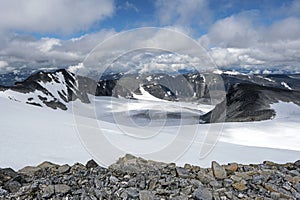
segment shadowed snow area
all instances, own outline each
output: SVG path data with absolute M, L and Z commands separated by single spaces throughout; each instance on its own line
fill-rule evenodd
M 93 99 L 97 117 L 97 119 L 126 126 L 141 126 L 141 128 L 145 126 L 174 126 L 192 124 L 198 124 L 199 122 L 200 116 L 214 108 L 214 106 L 210 105 L 192 103 L 180 102 L 172 102 L 164 100 L 159 99 L 151 95 L 146 91 L 141 89 L 141 95 L 134 95 L 134 99 L 117 98 L 105 97 L 98 97 L 90 96 L 90 99 Z
M 272 160 L 278 162 L 294 161 L 299 159 L 300 148 L 299 147 L 300 137 L 298 133 L 300 121 L 300 108 L 292 103 L 279 103 L 271 105 L 277 112 L 275 119 L 258 122 L 237 123 L 233 122 L 225 123 L 218 141 L 212 150 L 206 157 L 202 158 L 199 155 L 209 129 L 213 128 L 213 124 L 196 124 L 190 125 L 186 124 L 178 126 L 179 121 L 188 122 L 189 118 L 178 119 L 174 117 L 165 118 L 169 126 L 151 120 L 152 124 L 146 124 L 148 119 L 143 116 L 134 122 L 136 130 L 140 130 L 139 134 L 130 135 L 126 126 L 117 123 L 113 123 L 109 120 L 121 121 L 127 117 L 145 112 L 139 109 L 143 107 L 150 112 L 165 113 L 170 110 L 175 113 L 181 109 L 190 116 L 202 111 L 206 112 L 212 109 L 205 106 L 201 108 L 196 105 L 186 103 L 179 106 L 180 102 L 169 103 L 161 101 L 134 100 L 106 97 L 96 97 L 95 104 L 83 104 L 77 99 L 73 106 L 82 109 L 82 117 L 86 120 L 92 120 L 91 116 L 87 115 L 89 108 L 97 113 L 99 127 L 108 141 L 113 145 L 124 151 L 143 156 L 144 153 L 159 151 L 163 149 L 176 138 L 178 143 L 188 141 L 190 132 L 176 136 L 179 127 L 185 130 L 197 130 L 193 139 L 179 158 L 173 161 L 180 165 L 187 163 L 203 166 L 209 166 L 212 160 L 216 160 L 222 163 L 237 161 L 244 163 L 254 163 L 266 160 Z M 46 160 L 62 164 L 66 163 L 85 162 L 93 156 L 84 147 L 83 142 L 77 131 L 72 112 L 70 106 L 68 111 L 54 110 L 47 108 L 42 108 L 28 105 L 0 97 L 1 111 L 6 114 L 0 116 L 1 137 L 0 141 L 1 167 L 11 167 L 18 169 L 27 165 L 35 165 Z M 110 156 L 110 152 L 98 147 L 100 151 Z M 117 157 L 113 157 L 111 161 L 116 161 Z M 110 114 L 113 108 L 115 113 Z M 137 122 L 142 122 L 138 127 Z M 153 136 L 147 133 L 154 133 Z

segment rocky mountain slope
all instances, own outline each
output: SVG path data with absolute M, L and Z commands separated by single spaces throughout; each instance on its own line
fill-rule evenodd
M 161 73 L 153 74 L 106 74 L 96 80 L 81 76 L 76 76 L 66 70 L 62 69 L 51 72 L 39 72 L 32 75 L 23 81 L 17 82 L 12 86 L 0 86 L 0 96 L 14 100 L 37 106 L 67 110 L 69 101 L 79 100 L 84 103 L 90 103 L 88 95 L 122 97 L 134 99 L 136 95 L 142 95 L 143 90 L 156 98 L 171 101 L 195 102 L 209 104 L 211 103 L 211 93 L 210 88 L 218 88 L 220 83 L 214 83 L 216 76 L 220 77 L 221 82 L 224 86 L 223 93 L 226 92 L 226 100 L 222 99 L 222 88 L 218 89 L 214 89 L 214 97 L 219 103 L 212 111 L 200 117 L 199 121 L 205 123 L 227 121 L 253 121 L 270 119 L 277 114 L 269 105 L 280 101 L 287 102 L 292 102 L 299 105 L 300 79 L 300 74 L 288 75 L 249 75 L 237 73 L 222 72 L 214 73 L 206 73 L 202 74 L 194 72 L 182 74 L 165 74 Z
M 291 102 L 295 104 L 300 106 L 300 92 L 296 90 L 290 90 L 290 89 L 266 86 L 250 83 L 238 83 L 231 86 L 228 90 L 226 95 L 226 99 L 219 104 L 211 111 L 205 115 L 201 116 L 201 120 L 208 122 L 234 122 L 257 121 L 271 119 L 276 115 L 276 111 L 272 109 L 270 105 L 274 103 L 283 102 Z
M 2 96 L 4 96 L 12 100 L 17 101 L 24 102 L 24 103 L 42 107 L 45 106 L 55 109 L 59 108 L 63 110 L 67 109 L 66 103 L 78 99 L 85 103 L 89 103 L 89 100 L 86 93 L 81 90 L 78 86 L 78 81 L 73 74 L 70 73 L 65 70 L 58 70 L 54 72 L 41 72 L 34 74 L 30 76 L 22 82 L 17 82 L 12 86 L 0 86 L 0 91 L 2 92 Z
M 78 99 L 85 103 L 89 103 L 88 94 L 99 96 L 109 96 L 131 98 L 136 94 L 141 94 L 141 90 L 145 90 L 150 94 L 157 98 L 165 100 L 176 101 L 179 99 L 186 98 L 190 99 L 203 97 L 206 90 L 203 77 L 199 74 L 191 74 L 183 76 L 172 76 L 164 74 L 147 75 L 133 74 L 126 75 L 122 74 L 118 74 L 102 76 L 98 81 L 82 76 L 76 76 L 66 70 L 63 69 L 51 72 L 39 72 L 30 76 L 23 81 L 17 82 L 12 86 L 0 86 L 0 95 L 10 99 L 41 107 L 46 106 L 54 109 L 59 108 L 65 110 L 67 109 L 67 103 Z
M 49 162 L 45 162 L 35 167 L 25 167 L 17 172 L 9 168 L 0 169 L 0 198 L 3 199 L 139 199 L 143 200 L 166 199 L 176 199 L 180 200 L 191 199 L 203 200 L 250 199 L 254 199 L 258 200 L 263 199 L 300 199 L 300 160 L 294 163 L 278 164 L 269 161 L 259 164 L 244 165 L 235 163 L 230 163 L 226 165 L 220 165 L 213 160 L 211 168 L 203 168 L 187 164 L 183 167 L 176 166 L 174 163 L 165 163 L 150 161 L 135 157 L 131 155 L 127 155 L 121 158 L 114 164 L 107 168 L 100 167 L 95 161 L 91 160 L 85 165 L 77 163 L 72 166 L 66 165 L 57 165 Z

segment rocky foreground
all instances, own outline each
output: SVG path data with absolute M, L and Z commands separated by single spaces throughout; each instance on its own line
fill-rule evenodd
M 300 160 L 294 163 L 278 164 L 267 161 L 262 164 L 248 165 L 244 165 L 233 163 L 221 166 L 216 162 L 212 162 L 211 168 L 203 168 L 187 164 L 183 167 L 178 167 L 172 163 L 168 164 L 154 161 L 149 161 L 129 155 L 124 156 L 126 157 L 121 158 L 107 169 L 99 166 L 92 160 L 88 162 L 85 166 L 78 163 L 72 166 L 66 165 L 61 166 L 47 162 L 45 162 L 35 167 L 26 167 L 16 172 L 10 168 L 0 169 L 0 199 L 140 199 L 144 200 L 159 199 L 199 199 L 208 200 L 213 199 L 217 200 L 234 199 L 300 199 Z

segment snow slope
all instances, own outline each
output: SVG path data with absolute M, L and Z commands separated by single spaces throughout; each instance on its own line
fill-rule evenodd
M 189 117 L 184 120 L 174 117 L 167 118 L 162 115 L 168 112 L 181 112 L 188 116 L 195 114 L 196 110 L 205 112 L 209 110 L 206 106 L 191 104 L 170 103 L 159 101 L 139 100 L 135 101 L 119 98 L 103 97 L 91 98 L 92 104 L 84 104 L 77 100 L 73 105 L 73 110 L 78 109 L 74 118 L 71 108 L 67 111 L 53 110 L 49 108 L 41 108 L 28 105 L 0 97 L 1 112 L 0 121 L 0 156 L 0 167 L 11 167 L 18 169 L 28 165 L 35 165 L 45 160 L 61 164 L 66 163 L 72 164 L 76 162 L 84 163 L 91 158 L 102 161 L 90 147 L 84 138 L 93 132 L 81 133 L 74 120 L 76 116 L 86 121 L 96 121 L 104 136 L 109 143 L 122 150 L 120 154 L 127 152 L 142 156 L 150 153 L 162 151 L 169 144 L 176 142 L 174 153 L 181 144 L 188 144 L 178 156 L 173 161 L 180 165 L 187 163 L 208 167 L 213 159 L 223 163 L 233 162 L 248 163 L 255 163 L 270 160 L 278 162 L 298 161 L 300 153 L 300 137 L 298 133 L 300 126 L 300 108 L 293 104 L 279 103 L 272 106 L 278 111 L 278 115 L 275 119 L 261 122 L 237 123 L 225 123 L 219 136 L 217 132 L 209 131 L 215 127 L 210 124 L 189 124 Z M 144 110 L 155 111 L 154 114 L 161 113 L 162 117 L 159 123 L 152 122 L 136 125 L 136 122 L 129 124 L 121 124 L 122 120 L 132 119 L 132 115 Z M 208 133 L 213 138 L 218 139 L 214 147 L 207 156 L 201 157 L 200 152 L 204 145 L 212 141 L 207 140 Z M 114 152 L 108 150 L 103 146 L 99 146 L 100 151 L 110 158 L 109 162 L 114 162 L 118 158 Z M 153 157 L 155 159 L 170 162 L 166 157 Z M 178 129 L 187 130 L 178 136 Z M 145 122 L 145 118 L 138 116 L 138 120 Z M 190 130 L 196 131 L 194 136 Z M 171 150 L 169 157 L 173 156 Z M 92 118 L 96 115 L 96 120 Z M 214 138 L 212 134 L 216 134 Z
M 73 118 L 71 114 L 67 112 L 58 110 L 53 110 L 50 108 L 42 108 L 13 101 L 0 97 L 1 112 L 0 121 L 0 153 L 1 157 L 0 162 L 0 167 L 11 167 L 18 169 L 27 165 L 35 165 L 47 160 L 56 162 L 61 164 L 66 163 L 83 162 L 87 161 L 90 157 L 82 146 L 73 123 Z
M 249 122 L 239 123 L 235 122 L 231 123 L 225 123 L 223 131 L 223 137 L 219 140 L 228 143 L 232 143 L 247 146 L 264 147 L 282 149 L 290 149 L 300 151 L 300 134 L 298 134 L 300 127 L 300 107 L 293 103 L 280 102 L 280 103 L 271 104 L 271 108 L 276 111 L 276 115 L 274 119 L 270 120 L 263 121 L 257 122 Z

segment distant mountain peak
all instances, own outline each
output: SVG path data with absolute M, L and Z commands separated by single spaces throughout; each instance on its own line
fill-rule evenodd
M 71 73 L 64 69 L 62 69 L 52 72 L 45 72 L 41 71 L 33 74 L 23 81 L 17 82 L 12 86 L 0 86 L 0 90 L 3 92 L 0 95 L 8 98 L 18 100 L 18 101 L 37 106 L 44 107 L 45 105 L 54 109 L 58 108 L 63 110 L 67 110 L 67 103 L 76 99 L 79 99 L 83 102 L 89 102 L 88 98 L 86 93 L 83 93 L 79 90 L 75 75 Z

